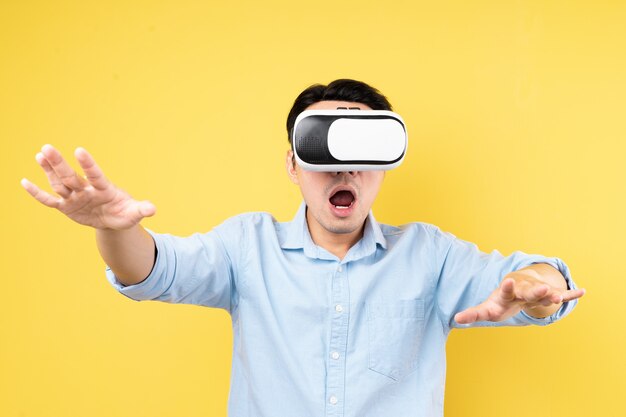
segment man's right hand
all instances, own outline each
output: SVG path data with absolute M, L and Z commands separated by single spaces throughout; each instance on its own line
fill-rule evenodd
M 35 158 L 46 174 L 52 188 L 59 197 L 51 195 L 26 179 L 22 179 L 21 184 L 36 200 L 49 207 L 55 208 L 66 215 L 71 219 L 81 224 L 104 230 L 119 230 L 128 229 L 140 223 L 143 218 L 154 215 L 156 211 L 155 205 L 147 201 L 137 201 L 125 192 L 114 185 L 107 179 L 90 154 L 84 148 L 77 148 L 75 152 L 76 159 L 85 173 L 84 177 L 79 176 L 68 164 L 57 149 L 50 145 L 44 145 Z
M 58 151 L 50 145 L 44 145 L 35 158 L 46 174 L 52 188 L 58 196 L 51 195 L 25 179 L 21 180 L 22 185 L 36 200 L 49 207 L 55 208 L 80 224 L 87 225 L 95 228 L 97 245 L 103 259 L 116 275 L 118 281 L 124 285 L 132 285 L 140 282 L 147 277 L 154 265 L 156 253 L 155 243 L 150 235 L 139 223 L 145 217 L 154 215 L 156 210 L 153 204 L 147 201 L 137 201 L 108 181 L 89 153 L 83 148 L 76 149 L 75 155 L 86 176 L 81 177 L 71 168 Z

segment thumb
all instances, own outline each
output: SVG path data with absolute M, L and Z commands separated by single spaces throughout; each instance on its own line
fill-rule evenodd
M 156 207 L 150 202 L 146 200 L 147 201 L 142 201 L 138 203 L 137 208 L 138 213 L 143 217 L 149 217 L 153 216 L 156 212 Z
M 510 278 L 506 278 L 508 279 L 503 280 L 500 287 L 500 295 L 503 300 L 507 301 L 511 301 L 515 299 L 515 293 L 514 291 L 515 283 L 514 279 Z

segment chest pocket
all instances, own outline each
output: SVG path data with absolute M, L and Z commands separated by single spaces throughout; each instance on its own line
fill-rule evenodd
M 368 366 L 370 370 L 377 372 L 395 380 L 399 380 L 405 375 L 414 371 L 417 367 L 419 354 L 424 328 L 424 300 L 417 299 L 413 300 L 397 301 L 390 303 L 367 303 L 368 335 L 369 351 Z

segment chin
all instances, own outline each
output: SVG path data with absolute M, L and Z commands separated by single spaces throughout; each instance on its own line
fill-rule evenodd
M 351 221 L 345 222 L 347 221 L 331 221 L 327 223 L 324 227 L 329 232 L 337 234 L 349 234 L 354 232 L 360 229 L 363 225 L 365 220 L 357 221 L 356 219 Z
M 326 228 L 326 230 L 332 233 L 337 234 L 349 234 L 354 232 L 357 228 L 351 227 L 352 228 L 337 226 L 339 227 L 330 227 Z

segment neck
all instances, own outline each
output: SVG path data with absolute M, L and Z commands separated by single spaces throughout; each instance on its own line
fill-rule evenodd
M 306 219 L 311 237 L 315 244 L 323 248 L 340 259 L 343 259 L 351 247 L 355 244 L 363 237 L 365 222 L 358 228 L 355 231 L 347 233 L 334 233 L 329 231 L 324 228 L 314 219 L 312 219 L 310 213 L 307 211 Z

